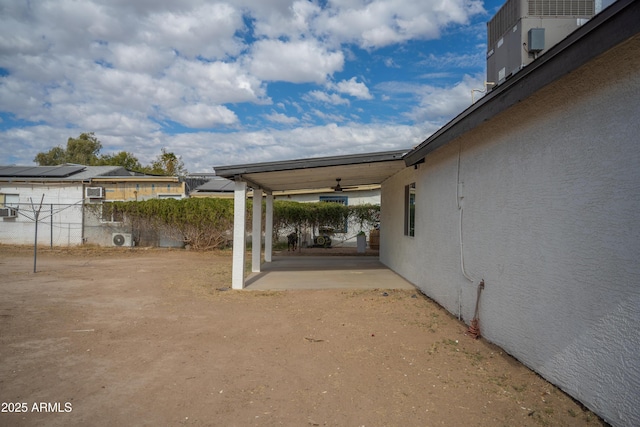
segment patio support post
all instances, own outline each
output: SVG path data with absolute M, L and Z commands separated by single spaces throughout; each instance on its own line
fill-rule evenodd
M 262 231 L 262 200 L 263 190 L 254 188 L 253 191 L 253 208 L 252 231 L 252 272 L 260 272 L 261 262 Z
M 244 270 L 246 242 L 245 238 L 246 206 L 246 200 L 247 186 L 245 182 L 236 180 L 234 190 L 234 217 L 233 240 L 232 286 L 233 289 L 244 289 Z
M 266 197 L 265 229 L 265 256 L 265 262 L 272 262 L 273 233 L 273 194 L 267 194 Z

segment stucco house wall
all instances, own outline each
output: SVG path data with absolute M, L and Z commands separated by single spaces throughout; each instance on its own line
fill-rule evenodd
M 82 243 L 83 216 L 82 212 L 83 184 L 79 182 L 59 182 L 34 184 L 28 183 L 16 183 L 0 182 L 0 198 L 4 204 L 4 195 L 19 195 L 18 214 L 15 218 L 0 218 L 0 243 L 7 244 L 33 244 L 35 236 L 35 216 L 34 209 L 38 209 L 42 200 L 38 224 L 38 244 L 60 246 L 78 245 Z
M 475 310 L 477 281 L 484 280 L 479 314 L 482 336 L 492 341 L 615 425 L 640 425 L 640 331 L 640 226 L 640 44 L 638 37 L 613 49 L 425 157 L 424 163 L 395 175 L 382 185 L 381 261 L 420 288 L 426 294 L 469 324 Z M 416 237 L 403 236 L 404 185 L 416 182 Z M 461 244 L 466 273 L 474 282 L 464 277 L 461 264 Z

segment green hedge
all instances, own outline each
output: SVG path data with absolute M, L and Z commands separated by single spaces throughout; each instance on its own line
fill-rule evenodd
M 234 214 L 233 199 L 207 198 L 187 198 L 178 200 L 172 199 L 152 199 L 144 201 L 112 202 L 112 208 L 121 211 L 128 222 L 136 229 L 151 229 L 182 241 L 195 249 L 203 250 L 224 247 L 232 237 Z M 379 205 L 363 205 L 347 206 L 337 203 L 318 202 L 306 203 L 276 200 L 273 205 L 274 233 L 282 229 L 291 228 L 316 230 L 320 227 L 342 229 L 346 220 L 354 220 L 362 226 L 370 226 L 377 222 L 380 210 Z M 252 204 L 250 199 L 247 204 L 247 228 L 251 229 Z

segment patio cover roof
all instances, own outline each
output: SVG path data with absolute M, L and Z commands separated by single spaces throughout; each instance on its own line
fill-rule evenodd
M 262 189 L 267 192 L 292 190 L 325 188 L 329 190 L 336 185 L 336 179 L 341 178 L 340 185 L 344 187 L 374 184 L 379 184 L 388 178 L 406 167 L 403 157 L 410 149 L 393 151 L 295 160 L 214 167 L 217 176 L 245 181 L 250 187 Z

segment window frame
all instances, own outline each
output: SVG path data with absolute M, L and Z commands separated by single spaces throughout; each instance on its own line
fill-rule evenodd
M 405 185 L 404 198 L 404 235 L 410 237 L 415 237 L 415 212 L 416 190 L 416 186 L 415 182 Z

